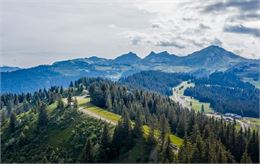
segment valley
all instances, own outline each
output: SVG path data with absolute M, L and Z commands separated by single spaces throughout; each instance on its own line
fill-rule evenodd
M 185 96 L 184 93 L 185 90 L 190 87 L 194 87 L 195 84 L 190 82 L 191 81 L 183 81 L 182 83 L 172 89 L 172 93 L 173 91 L 171 98 L 175 101 L 180 103 L 185 107 L 191 110 L 191 109 L 196 111 L 197 112 L 201 112 L 202 104 L 204 109 L 203 113 L 213 113 L 213 109 L 211 108 L 209 103 L 201 102 L 200 101 L 196 99 L 191 97 L 192 96 Z
M 239 125 L 238 130 L 240 127 L 244 130 L 242 131 L 246 131 L 249 127 L 253 129 L 259 129 L 260 127 L 260 123 L 259 125 L 260 120 L 259 118 L 255 118 L 245 117 L 237 118 L 223 114 L 215 112 L 214 111 L 210 106 L 210 103 L 201 102 L 198 100 L 190 96 L 185 96 L 184 93 L 185 89 L 190 88 L 188 87 L 193 87 L 196 85 L 195 84 L 189 81 L 183 81 L 182 83 L 172 89 L 173 93 L 173 94 L 170 98 L 179 103 L 184 107 L 189 109 L 190 110 L 194 110 L 197 112 L 202 112 L 202 107 L 203 109 L 203 114 L 204 112 L 207 116 L 212 117 L 219 119 L 223 118 L 224 120 L 228 122 L 232 122 L 235 119 L 238 124 L 239 122 Z M 202 106 L 203 104 L 203 108 Z

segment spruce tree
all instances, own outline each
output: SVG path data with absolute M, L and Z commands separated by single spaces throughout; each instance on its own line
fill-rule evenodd
M 9 130 L 10 132 L 14 132 L 15 131 L 16 121 L 16 114 L 13 112 L 12 111 L 9 121 Z
M 152 125 L 150 125 L 148 138 L 147 139 L 148 144 L 153 145 L 155 144 L 156 140 L 154 134 L 154 126 Z
M 69 87 L 72 88 L 74 86 L 72 81 L 71 80 Z
M 189 163 L 191 162 L 191 158 L 193 153 L 193 148 L 190 142 L 188 141 L 187 136 L 186 134 L 185 134 L 183 143 L 180 148 L 178 152 L 178 161 L 181 163 Z
M 135 121 L 135 125 L 133 131 L 133 132 L 136 137 L 138 137 L 142 136 L 143 132 L 143 130 L 141 116 L 140 112 L 139 112 L 136 117 L 137 117 Z
M 163 146 L 164 146 L 166 134 L 169 133 L 170 128 L 169 127 L 169 123 L 166 117 L 164 116 L 166 115 L 162 115 L 160 118 L 160 133 L 161 147 L 162 145 L 161 149 L 162 151 Z
M 110 149 L 111 149 L 110 146 L 110 142 L 109 131 L 108 126 L 106 123 L 104 126 L 102 135 L 101 140 L 99 151 L 99 153 L 98 157 L 100 162 L 107 163 L 109 161 Z
M 87 140 L 82 153 L 81 162 L 85 163 L 89 163 L 93 162 L 93 154 L 92 145 L 90 140 Z
M 47 125 L 48 121 L 48 118 L 46 110 L 46 105 L 44 104 L 42 104 L 39 110 L 38 123 L 39 127 Z
M 205 109 L 204 108 L 204 104 L 202 104 L 201 107 L 201 112 L 204 113 Z

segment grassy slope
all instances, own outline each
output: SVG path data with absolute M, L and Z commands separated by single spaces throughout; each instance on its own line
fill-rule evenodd
M 90 103 L 90 99 L 88 98 L 84 99 L 86 100 L 81 100 L 81 102 L 83 102 L 78 104 L 82 107 L 84 107 L 84 110 L 88 110 L 103 117 L 104 118 L 113 122 L 118 122 L 120 120 L 121 116 L 119 115 L 108 111 L 94 105 Z M 170 134 L 170 138 L 173 144 L 180 146 L 182 144 L 183 140 L 183 139 L 180 138 L 173 134 Z M 143 126 L 144 134 L 145 136 L 149 134 L 149 127 L 145 125 Z M 154 134 L 158 137 L 159 136 L 159 132 L 157 129 Z

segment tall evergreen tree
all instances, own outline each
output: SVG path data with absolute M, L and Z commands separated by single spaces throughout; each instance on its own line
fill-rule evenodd
M 15 131 L 16 123 L 16 114 L 13 112 L 12 111 L 9 121 L 9 130 L 10 132 L 14 132 Z
M 188 140 L 186 135 L 185 135 L 183 143 L 180 148 L 178 152 L 178 161 L 181 163 L 190 163 L 191 161 L 191 156 L 193 153 L 193 149 L 191 144 Z
M 43 103 L 39 109 L 38 124 L 40 127 L 43 126 L 47 125 L 48 121 L 48 118 L 46 110 L 46 105 Z
M 82 153 L 81 162 L 85 163 L 89 163 L 93 162 L 93 154 L 92 145 L 90 140 L 87 140 Z
M 140 112 L 138 112 L 137 116 L 135 117 L 137 117 L 135 121 L 135 125 L 133 131 L 134 135 L 138 137 L 142 136 L 143 132 L 143 130 L 141 116 Z
M 106 123 L 104 126 L 102 135 L 101 140 L 99 151 L 99 156 L 98 154 L 99 161 L 105 163 L 109 162 L 109 157 L 111 148 L 110 147 L 110 142 L 109 131 L 108 126 Z
M 201 106 L 201 112 L 204 113 L 205 112 L 204 105 L 203 103 Z
M 169 133 L 170 129 L 169 127 L 169 123 L 166 117 L 164 116 L 166 115 L 162 115 L 160 118 L 160 135 L 161 145 L 162 147 L 160 148 L 163 148 L 165 141 L 166 134 Z

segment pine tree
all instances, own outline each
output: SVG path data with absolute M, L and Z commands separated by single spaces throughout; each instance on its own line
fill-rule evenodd
M 105 93 L 105 106 L 107 109 L 111 109 L 112 107 L 111 95 L 108 89 Z
M 87 140 L 82 153 L 81 162 L 85 163 L 89 163 L 93 162 L 93 154 L 92 145 L 90 140 Z
M 48 118 L 46 110 L 46 105 L 44 104 L 42 104 L 39 110 L 38 124 L 40 127 L 43 126 L 47 125 L 48 121 Z
M 99 161 L 105 163 L 107 163 L 109 161 L 110 149 L 110 139 L 109 135 L 108 126 L 106 123 L 104 126 L 102 135 L 101 140 L 99 151 Z
M 10 102 L 12 101 L 8 101 L 7 106 L 7 114 L 10 115 L 12 111 L 12 106 L 14 105 Z
M 62 95 L 64 91 L 63 87 L 61 85 L 60 90 L 60 94 Z
M 74 86 L 72 81 L 71 80 L 69 87 L 72 88 Z
M 188 143 L 187 135 L 185 134 L 183 143 L 180 148 L 178 152 L 178 161 L 181 163 L 190 163 L 191 161 L 191 156 L 193 152 L 191 151 L 193 151 L 192 146 L 190 143 L 189 141 Z
M 162 145 L 161 149 L 162 151 L 163 146 L 164 146 L 166 134 L 169 133 L 170 129 L 169 127 L 169 123 L 166 117 L 164 116 L 166 115 L 162 115 L 160 118 L 160 133 L 161 147 Z
M 9 124 L 9 130 L 10 132 L 14 132 L 15 131 L 16 121 L 16 114 L 13 112 L 12 112 L 10 117 Z
M 136 117 L 137 117 L 135 122 L 135 126 L 134 127 L 133 132 L 136 137 L 138 137 L 142 136 L 143 132 L 143 130 L 141 116 L 140 112 L 139 112 Z
M 154 136 L 154 127 L 152 124 L 149 129 L 149 134 L 147 140 L 148 144 L 153 145 L 155 144 L 156 140 Z
M 202 104 L 201 107 L 201 111 L 203 114 L 205 109 L 204 108 L 204 104 Z
M 258 133 L 254 130 L 250 138 L 248 145 L 248 153 L 250 154 L 251 158 L 254 163 L 258 163 L 259 161 L 259 142 Z

